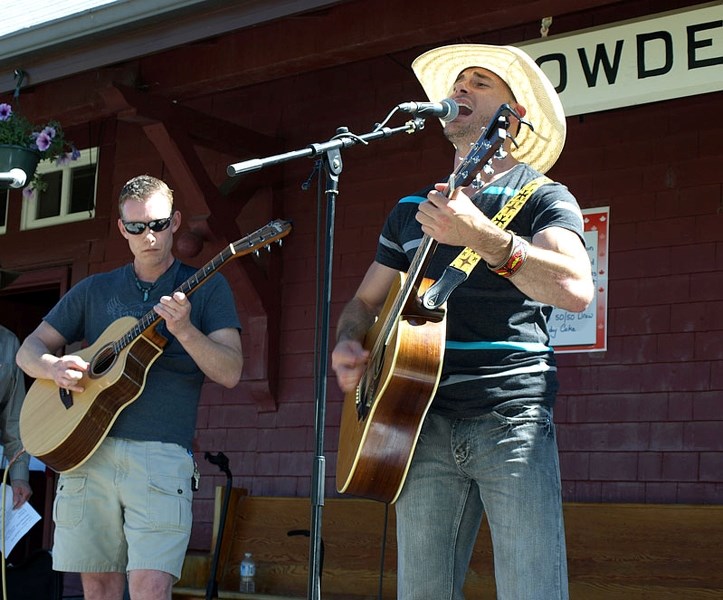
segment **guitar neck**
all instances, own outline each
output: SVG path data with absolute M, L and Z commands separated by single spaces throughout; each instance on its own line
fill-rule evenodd
M 262 247 L 268 247 L 274 241 L 281 243 L 281 239 L 291 231 L 291 224 L 287 221 L 277 219 L 251 234 L 227 246 L 210 261 L 197 271 L 172 292 L 181 292 L 188 296 L 194 292 L 222 267 L 231 260 L 257 251 Z M 145 331 L 158 325 L 162 319 L 153 309 L 140 318 L 134 327 L 113 344 L 117 351 L 123 349 Z
M 372 353 L 379 352 L 389 341 L 394 332 L 397 319 L 404 316 L 414 318 L 420 321 L 441 320 L 440 311 L 427 309 L 419 299 L 419 290 L 431 258 L 437 246 L 437 242 L 429 235 L 424 234 L 407 272 L 407 276 L 382 326 Z M 514 115 L 521 119 L 507 104 L 502 104 L 465 157 L 449 176 L 445 195 L 450 198 L 456 188 L 467 183 L 475 173 L 489 164 L 501 148 L 508 136 L 509 116 Z
M 171 293 L 181 292 L 188 296 L 194 292 L 214 274 L 231 259 L 236 257 L 236 252 L 232 243 L 226 248 L 179 286 Z M 145 331 L 158 325 L 163 319 L 152 309 L 140 318 L 134 327 L 123 335 L 116 343 L 118 349 L 122 349 L 129 344 Z
M 373 354 L 380 352 L 382 347 L 387 345 L 395 330 L 397 319 L 402 316 L 413 316 L 420 320 L 439 320 L 439 311 L 428 311 L 418 300 L 420 286 L 429 261 L 438 243 L 430 236 L 425 234 L 422 239 L 407 272 L 407 276 L 398 292 L 393 304 L 386 315 L 386 319 L 381 326 L 380 333 L 377 338 Z

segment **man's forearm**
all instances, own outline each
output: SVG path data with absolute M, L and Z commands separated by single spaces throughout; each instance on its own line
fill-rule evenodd
M 352 340 L 362 341 L 370 327 L 372 326 L 376 318 L 376 314 L 360 300 L 355 296 L 344 308 L 338 321 L 336 333 L 337 341 Z

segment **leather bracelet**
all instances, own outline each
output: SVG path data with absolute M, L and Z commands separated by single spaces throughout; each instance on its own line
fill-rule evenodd
M 489 269 L 502 277 L 509 278 L 515 275 L 522 267 L 527 259 L 529 243 L 511 232 L 511 251 L 506 261 L 497 267 L 488 266 Z
M 512 231 L 506 230 L 510 235 L 510 240 L 508 244 L 509 248 L 509 251 L 505 259 L 497 265 L 493 266 L 487 263 L 488 268 L 493 271 L 504 267 L 511 258 L 513 254 L 515 245 L 515 235 Z

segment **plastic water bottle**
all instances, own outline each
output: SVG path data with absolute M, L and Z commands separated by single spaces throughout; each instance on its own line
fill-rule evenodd
M 254 593 L 255 591 L 255 573 L 256 569 L 254 560 L 250 552 L 246 552 L 240 566 L 240 591 Z

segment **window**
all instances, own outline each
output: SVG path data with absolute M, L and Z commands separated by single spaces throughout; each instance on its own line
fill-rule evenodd
M 35 191 L 23 200 L 21 229 L 25 230 L 90 219 L 94 218 L 98 148 L 82 150 L 78 159 L 58 167 L 54 162 L 42 161 L 37 167 L 47 188 L 42 192 Z

